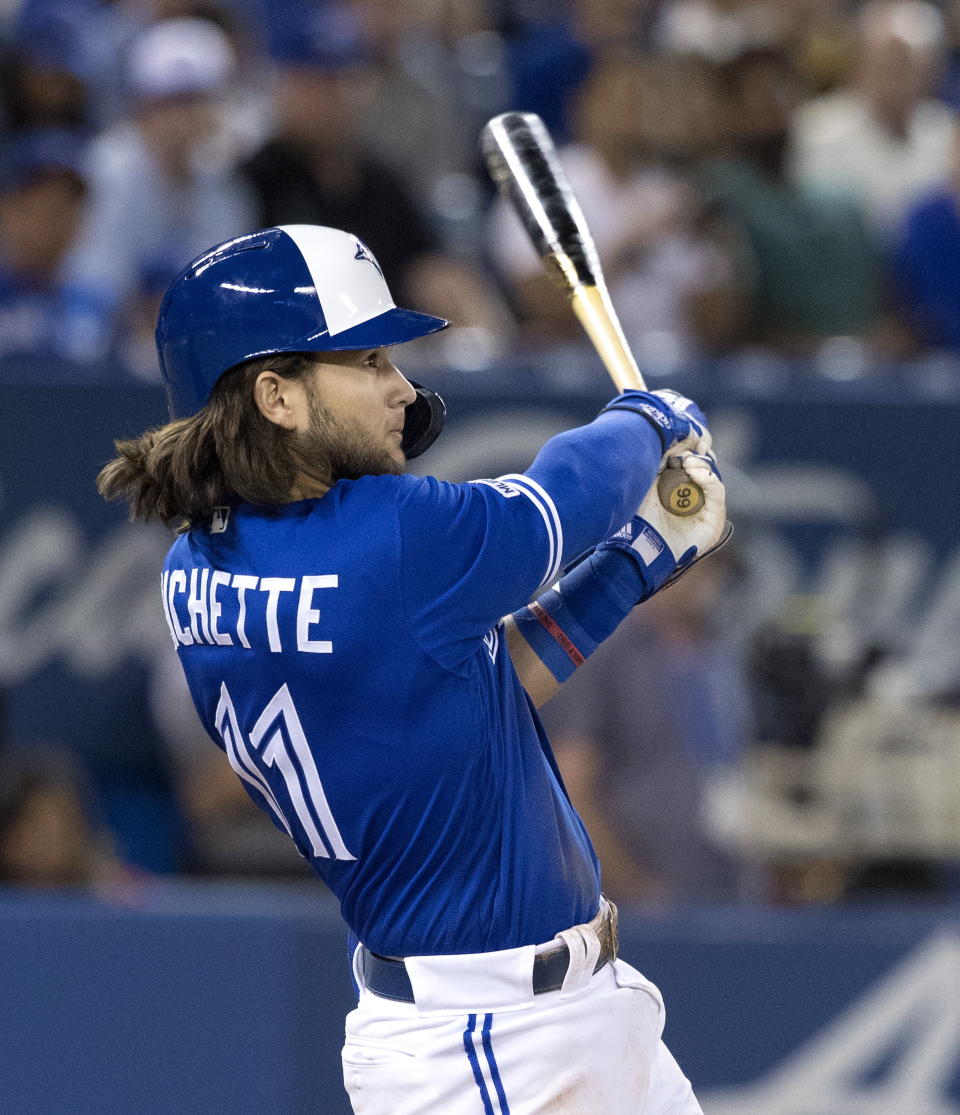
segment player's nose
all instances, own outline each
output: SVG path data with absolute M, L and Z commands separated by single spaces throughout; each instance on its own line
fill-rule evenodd
M 399 370 L 391 360 L 390 365 L 392 372 L 392 399 L 396 401 L 396 405 L 409 406 L 416 398 L 416 392 L 412 385 Z

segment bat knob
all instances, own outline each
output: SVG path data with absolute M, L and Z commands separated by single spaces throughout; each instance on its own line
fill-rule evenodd
M 678 467 L 667 467 L 660 474 L 657 484 L 658 493 L 661 503 L 666 510 L 679 517 L 686 517 L 696 514 L 704 505 L 704 496 L 699 487 L 692 482 L 685 471 Z

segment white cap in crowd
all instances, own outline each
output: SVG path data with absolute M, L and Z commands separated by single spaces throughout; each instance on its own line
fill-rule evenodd
M 227 33 L 210 21 L 198 18 L 177 18 L 160 21 L 140 33 L 131 45 L 128 57 L 128 82 L 131 93 L 139 99 L 153 99 L 210 92 L 222 87 L 231 74 L 235 60 L 235 53 Z

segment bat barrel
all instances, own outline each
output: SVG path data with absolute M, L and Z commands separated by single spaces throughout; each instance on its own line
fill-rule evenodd
M 588 286 L 598 285 L 600 278 L 599 262 L 580 209 L 571 191 L 547 130 L 539 116 L 531 113 L 509 112 L 495 117 L 486 124 L 480 136 L 481 151 L 492 179 L 513 205 L 538 253 L 543 258 L 562 253 L 567 257 L 578 282 Z
M 509 112 L 490 119 L 481 132 L 480 148 L 493 181 L 515 209 L 537 251 L 552 276 L 569 295 L 573 309 L 619 391 L 645 388 L 645 383 L 629 347 L 606 287 L 594 243 L 581 209 L 569 185 L 549 133 L 539 116 L 531 113 Z M 658 489 L 663 506 L 678 517 L 693 514 L 703 506 L 703 495 L 681 469 L 665 468 L 659 476 Z

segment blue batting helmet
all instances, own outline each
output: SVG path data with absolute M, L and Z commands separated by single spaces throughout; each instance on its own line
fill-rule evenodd
M 445 319 L 396 307 L 376 258 L 357 237 L 339 230 L 315 225 L 291 225 L 270 228 L 217 245 L 190 263 L 171 284 L 161 304 L 156 333 L 159 360 L 172 419 L 194 414 L 206 404 L 216 382 L 228 369 L 253 358 L 288 352 L 324 352 L 380 348 L 422 337 L 447 327 Z M 445 412 L 440 396 L 416 383 L 417 399 L 408 407 L 402 445 L 408 458 L 424 452 L 440 433 Z

